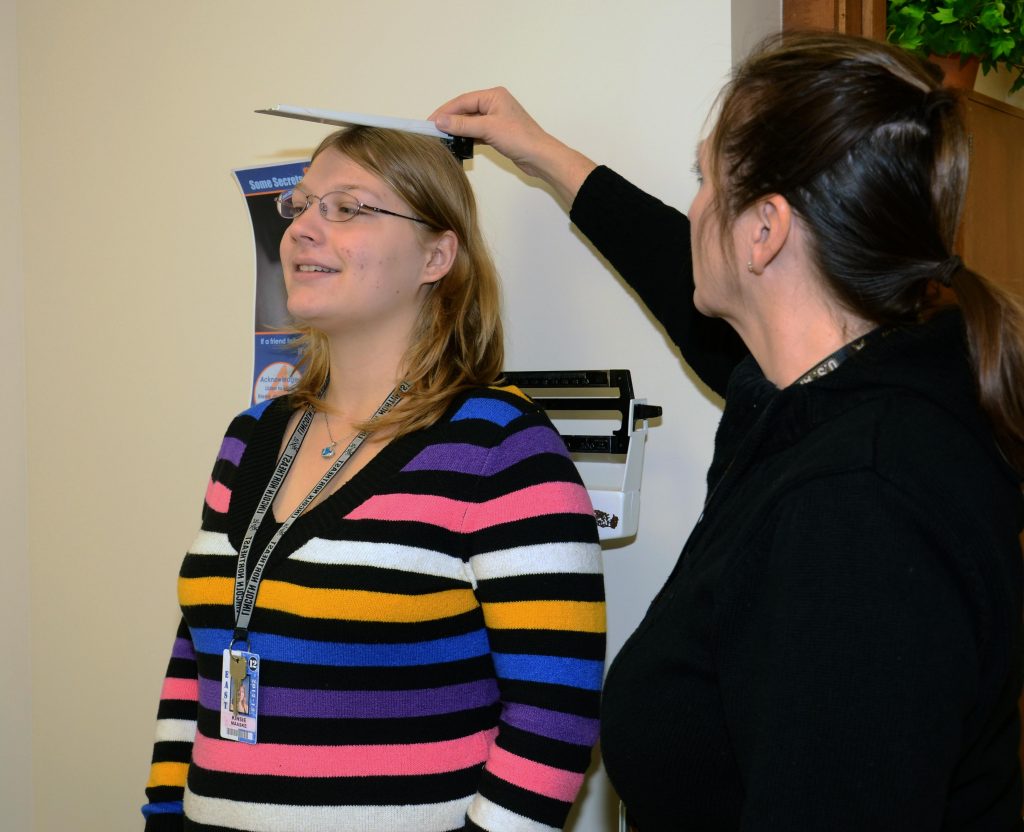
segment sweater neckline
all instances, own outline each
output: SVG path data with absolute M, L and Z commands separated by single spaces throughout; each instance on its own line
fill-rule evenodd
M 307 510 L 297 519 L 281 541 L 273 560 L 286 556 L 313 537 L 321 536 L 330 529 L 336 530 L 336 523 L 372 495 L 386 490 L 386 482 L 407 464 L 424 443 L 422 430 L 391 440 L 363 467 L 335 491 Z M 293 410 L 288 404 L 288 396 L 282 396 L 272 402 L 258 419 L 240 464 L 228 514 L 229 539 L 233 547 L 238 551 L 259 500 L 278 462 L 280 448 Z M 276 528 L 277 520 L 268 512 L 256 541 L 263 540 L 266 528 Z

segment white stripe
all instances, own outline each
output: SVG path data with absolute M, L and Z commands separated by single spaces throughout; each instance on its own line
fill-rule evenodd
M 194 742 L 197 724 L 195 720 L 159 719 L 156 725 L 156 741 L 185 742 Z
M 234 801 L 197 795 L 186 788 L 184 799 L 185 818 L 197 823 L 258 832 L 294 832 L 298 830 L 330 832 L 363 832 L 386 829 L 392 832 L 442 832 L 463 827 L 470 796 L 446 803 L 381 806 L 310 806 Z M 545 830 L 550 827 L 536 827 Z
M 212 555 L 237 556 L 237 551 L 232 547 L 227 534 L 211 532 L 200 530 L 189 549 L 189 553 L 201 555 Z
M 328 540 L 320 538 L 314 538 L 290 555 L 290 559 L 326 565 L 355 565 L 398 570 L 467 581 L 465 565 L 459 558 L 424 548 L 394 544 Z
M 468 812 L 469 819 L 484 829 L 495 830 L 515 830 L 515 832 L 560 832 L 559 828 L 549 826 L 530 819 L 509 810 L 497 804 L 478 794 L 473 800 Z
M 576 574 L 581 573 L 598 574 L 602 572 L 602 558 L 599 543 L 552 543 L 518 547 L 475 556 L 470 559 L 471 567 L 478 581 L 527 574 L 553 574 L 557 573 Z

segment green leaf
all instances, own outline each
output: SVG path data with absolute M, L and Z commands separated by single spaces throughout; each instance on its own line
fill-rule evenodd
M 906 7 L 899 10 L 898 19 L 905 25 L 916 26 L 923 21 L 925 15 L 924 8 L 919 7 Z
M 1002 56 L 1006 56 L 1010 55 L 1014 47 L 1014 40 L 1010 35 L 993 38 L 990 44 L 990 54 L 993 59 L 997 59 Z
M 931 14 L 932 18 L 941 24 L 949 24 L 956 23 L 957 19 L 954 15 L 953 9 L 948 8 L 942 8 Z
M 991 7 L 984 9 L 979 17 L 980 24 L 986 29 L 991 32 L 1000 32 L 1005 27 L 1009 25 L 1008 20 L 1003 16 L 1002 11 L 998 8 Z
M 916 52 L 922 50 L 922 42 L 923 40 L 921 36 L 908 33 L 896 42 L 901 48 L 911 52 Z

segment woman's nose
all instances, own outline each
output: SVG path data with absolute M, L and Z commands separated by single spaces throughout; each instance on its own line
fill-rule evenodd
M 289 232 L 296 236 L 314 238 L 320 236 L 323 230 L 323 225 L 326 221 L 321 213 L 319 197 L 307 197 L 307 206 L 302 212 L 292 219 L 289 228 Z

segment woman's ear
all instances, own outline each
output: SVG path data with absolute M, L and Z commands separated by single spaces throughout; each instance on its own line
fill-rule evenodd
M 792 221 L 792 209 L 787 199 L 779 194 L 773 194 L 761 199 L 754 207 L 750 244 L 751 250 L 749 261 L 751 271 L 756 274 L 761 274 L 782 250 L 790 236 Z
M 451 230 L 445 230 L 431 239 L 427 247 L 427 258 L 422 277 L 422 284 L 428 284 L 435 283 L 446 275 L 451 269 L 458 251 L 459 242 L 455 233 Z

